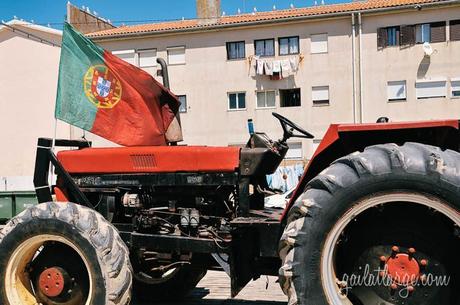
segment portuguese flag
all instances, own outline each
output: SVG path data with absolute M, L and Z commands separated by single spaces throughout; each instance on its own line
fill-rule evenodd
M 153 145 L 166 145 L 165 133 L 177 113 L 180 104 L 177 97 L 159 83 L 148 73 L 126 62 L 101 48 L 66 23 L 64 28 L 59 70 L 59 76 L 55 114 L 56 118 L 105 138 L 118 144 L 128 146 Z

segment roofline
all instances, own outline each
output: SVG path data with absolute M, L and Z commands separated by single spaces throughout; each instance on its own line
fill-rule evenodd
M 11 26 L 22 26 L 39 31 L 48 33 L 60 36 L 62 36 L 62 31 L 44 26 L 39 25 L 35 24 L 29 22 L 16 19 L 14 19 L 7 22 L 4 22 L 5 25 L 1 25 L 0 26 L 0 30 L 6 29 L 5 24 L 6 25 Z
M 416 3 L 397 6 L 378 8 L 371 9 L 353 10 L 342 12 L 329 13 L 323 14 L 292 17 L 286 17 L 277 19 L 252 21 L 246 22 L 227 24 L 216 24 L 193 28 L 189 28 L 165 30 L 146 32 L 121 34 L 102 36 L 94 36 L 88 35 L 88 37 L 95 41 L 117 40 L 125 38 L 126 39 L 134 37 L 145 37 L 169 34 L 184 33 L 191 33 L 202 32 L 210 30 L 215 30 L 242 27 L 290 22 L 310 20 L 321 19 L 327 19 L 337 17 L 341 17 L 360 13 L 361 15 L 366 14 L 371 14 L 395 11 L 402 11 L 410 9 L 415 9 L 418 7 L 422 8 L 426 7 L 429 8 L 437 6 L 448 6 L 460 4 L 460 0 L 449 0 L 445 1 L 442 1 L 426 3 Z

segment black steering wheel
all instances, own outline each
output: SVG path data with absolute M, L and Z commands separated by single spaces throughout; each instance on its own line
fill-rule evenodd
M 296 124 L 285 117 L 277 113 L 273 112 L 272 111 L 272 115 L 279 120 L 283 130 L 283 139 L 280 141 L 284 142 L 291 137 L 304 138 L 312 139 L 314 136 Z M 300 133 L 301 134 L 294 134 L 293 132 L 294 130 Z

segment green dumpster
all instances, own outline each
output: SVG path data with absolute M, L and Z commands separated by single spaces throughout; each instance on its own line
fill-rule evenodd
M 38 203 L 37 198 L 35 192 L 16 192 L 14 193 L 15 201 L 15 208 L 14 215 L 17 215 L 28 208 L 32 207 Z
M 13 201 L 13 194 L 10 192 L 0 192 L 0 221 L 4 221 L 9 219 L 13 217 L 14 204 Z
M 38 203 L 37 198 L 35 192 L 31 191 L 18 191 L 16 192 L 0 192 L 0 222 L 4 222 L 10 219 L 28 208 L 33 206 Z

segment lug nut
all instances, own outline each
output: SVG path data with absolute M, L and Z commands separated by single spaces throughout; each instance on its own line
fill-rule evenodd
M 397 284 L 396 283 L 392 283 L 390 286 L 390 291 L 391 295 L 394 295 L 396 291 L 398 288 Z
M 422 259 L 420 262 L 420 264 L 422 267 L 426 267 L 428 265 L 428 261 L 426 259 Z
M 407 289 L 410 295 L 411 294 L 415 291 L 415 288 L 412 286 L 408 286 Z
M 413 257 L 413 256 L 416 252 L 415 248 L 412 248 L 412 247 L 408 249 L 408 253 L 410 261 Z
M 382 268 L 382 270 L 385 266 L 387 260 L 385 256 L 380 256 L 379 261 L 380 259 L 380 268 Z
M 392 250 L 392 254 L 391 255 L 393 259 L 399 252 L 400 251 L 398 246 L 394 246 L 390 249 Z

